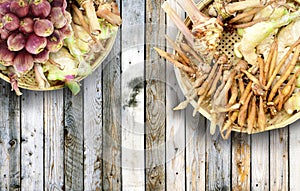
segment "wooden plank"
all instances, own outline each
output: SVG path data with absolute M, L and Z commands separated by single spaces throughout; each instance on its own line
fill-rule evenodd
M 102 190 L 102 171 L 103 173 L 102 166 L 102 67 L 100 66 L 96 71 L 84 80 L 84 127 L 84 185 L 85 185 L 84 189 L 88 191 L 93 190 L 97 191 Z
M 104 110 L 103 117 L 103 190 L 120 190 L 121 188 L 121 147 L 121 106 L 121 92 L 120 90 L 121 84 L 115 82 L 120 82 L 121 75 L 120 50 L 120 33 L 118 33 L 115 45 L 109 56 L 107 57 L 106 61 L 101 64 L 104 66 L 103 71 L 103 106 Z
M 9 184 L 10 180 L 9 175 L 9 151 L 8 153 L 9 147 L 9 141 L 10 137 L 9 132 L 9 128 L 10 128 L 8 123 L 9 119 L 9 90 L 10 92 L 8 85 L 5 85 L 6 81 L 5 83 L 2 79 L 0 82 L 0 102 L 1 106 L 0 113 L 0 180 L 1 178 L 0 185 L 0 190 L 9 190 Z
M 250 135 L 239 133 L 232 133 L 232 186 L 232 190 L 236 191 L 243 190 L 250 190 L 250 184 L 251 186 L 250 179 L 251 176 L 250 171 L 250 167 L 251 159 L 250 155 L 251 151 L 251 139 Z
M 20 100 L 11 89 L 10 84 L 2 80 L 0 82 L 0 129 L 0 190 L 16 190 L 20 188 L 20 154 L 19 156 L 20 148 L 20 111 L 19 113 L 20 105 Z
M 63 99 L 63 90 L 56 91 L 46 92 L 44 94 L 44 181 L 45 179 L 44 186 L 45 190 L 55 190 L 55 189 L 59 190 L 64 188 L 64 133 L 63 118 L 64 120 L 63 111 L 64 106 Z
M 165 190 L 166 181 L 165 162 L 165 137 L 166 133 L 165 126 L 166 113 L 165 108 L 165 72 L 164 59 L 160 58 L 153 49 L 153 46 L 164 47 L 165 21 L 165 15 L 160 7 L 164 0 L 159 0 L 155 1 L 147 0 L 146 3 L 146 68 L 146 132 L 146 190 Z
M 300 162 L 299 158 L 300 154 L 300 120 L 299 120 L 291 125 L 290 124 L 289 131 L 289 179 L 290 177 L 289 184 L 289 189 L 292 190 L 298 190 L 300 187 Z
M 65 89 L 64 95 L 65 99 L 64 108 L 64 123 L 65 121 L 64 128 L 64 153 L 65 153 L 64 157 L 65 183 L 65 190 L 84 190 L 83 177 L 83 117 L 83 90 L 78 95 L 74 96 L 72 94 L 68 89 Z M 81 87 L 82 89 L 85 87 Z
M 44 161 L 43 154 L 44 149 L 43 144 L 43 96 L 43 92 L 25 91 L 24 89 L 21 101 L 21 190 L 43 190 L 44 186 L 43 181 L 44 170 L 43 165 Z
M 288 190 L 288 159 L 289 161 L 288 152 L 288 127 L 286 128 L 275 130 L 270 132 L 270 190 Z
M 166 173 L 167 190 L 185 190 L 185 125 L 185 110 L 177 111 L 173 111 L 173 108 L 177 106 L 179 103 L 185 99 L 177 82 L 174 71 L 174 66 L 167 61 L 166 74 L 166 116 L 167 114 L 166 123 Z M 167 35 L 175 41 L 178 31 L 173 22 L 167 16 Z M 169 3 L 172 8 L 184 19 L 184 12 L 175 0 L 170 0 Z M 167 47 L 169 52 L 172 52 L 173 50 L 167 42 Z M 162 41 L 165 39 L 161 39 Z
M 196 191 L 205 189 L 205 162 L 206 152 L 205 147 L 206 139 L 206 135 L 205 130 L 206 132 L 205 119 L 203 115 L 197 114 L 194 118 L 192 115 L 194 109 L 192 106 L 188 106 L 186 110 L 186 191 Z
M 206 189 L 209 190 L 230 190 L 231 186 L 230 173 L 231 175 L 231 159 L 230 155 L 231 151 L 231 137 L 227 140 L 223 140 L 221 136 L 218 132 L 218 131 L 213 135 L 211 135 L 209 130 L 210 124 L 209 120 L 208 122 L 207 120 L 206 141 L 207 157 L 206 159 L 207 163 L 206 170 L 207 168 L 206 177 Z
M 264 190 L 269 190 L 270 185 L 269 184 L 269 161 L 270 163 L 269 156 L 269 132 L 263 132 L 265 133 L 261 133 L 253 135 L 252 134 L 251 149 L 251 190 L 263 191 Z
M 9 130 L 10 138 L 9 142 L 10 148 L 9 147 L 10 161 L 9 167 L 10 169 L 10 176 L 9 174 L 10 182 L 10 190 L 19 190 L 20 188 L 21 181 L 20 176 L 21 169 L 20 158 L 20 136 L 21 138 L 20 133 L 21 126 L 20 119 L 21 121 L 20 114 L 20 97 L 19 97 L 14 94 L 16 93 L 11 91 L 9 95 Z M 10 89 L 10 84 L 9 87 Z
M 145 79 L 144 74 L 144 34 L 144 28 L 145 6 L 145 2 L 141 0 L 133 0 L 131 1 L 124 1 L 122 4 L 123 15 L 122 16 L 123 21 L 122 34 L 122 78 L 121 82 L 122 86 L 122 146 L 122 190 L 128 190 L 132 191 L 145 190 L 145 173 L 144 169 L 145 165 L 144 136 L 145 133 L 144 128 L 144 83 Z

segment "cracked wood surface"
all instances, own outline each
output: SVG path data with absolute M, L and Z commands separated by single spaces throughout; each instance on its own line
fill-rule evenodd
M 184 99 L 176 80 L 173 70 L 173 66 L 158 56 L 152 47 L 156 46 L 172 52 L 163 35 L 168 34 L 173 40 L 178 32 L 160 7 L 164 0 L 127 0 L 118 2 L 123 19 L 123 25 L 119 32 L 111 53 L 98 69 L 81 83 L 81 92 L 75 97 L 67 89 L 50 92 L 35 92 L 22 90 L 24 94 L 20 97 L 15 96 L 8 83 L 0 80 L 0 190 L 37 190 L 84 190 L 88 191 L 101 190 L 179 190 L 196 191 L 208 190 L 298 190 L 300 186 L 300 164 L 299 160 L 300 146 L 300 126 L 299 122 L 279 130 L 252 135 L 233 133 L 229 140 L 223 140 L 218 134 L 211 136 L 207 130 L 210 123 L 201 115 L 192 118 L 193 108 L 189 106 L 185 111 L 172 111 L 173 107 Z M 185 15 L 175 0 L 168 1 L 183 19 Z

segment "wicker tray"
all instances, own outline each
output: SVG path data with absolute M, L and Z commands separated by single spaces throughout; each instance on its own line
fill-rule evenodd
M 300 118 L 300 112 L 296 113 L 292 115 L 287 114 L 283 109 L 272 119 L 268 115 L 267 122 L 267 127 L 263 130 L 254 130 L 248 133 L 246 128 L 242 128 L 235 124 L 231 127 L 232 132 L 233 131 L 252 134 L 261 132 L 275 129 L 282 128 L 296 121 Z M 233 48 L 233 42 L 238 42 L 240 39 L 238 35 L 234 33 L 228 33 L 224 32 L 220 43 L 217 49 L 221 51 L 227 55 L 229 59 L 234 58 Z M 188 95 L 192 87 L 192 85 L 189 79 L 185 73 L 178 69 L 179 68 L 174 67 L 176 77 L 179 85 L 184 95 L 185 95 L 188 100 Z M 209 103 L 204 104 L 199 108 L 196 100 L 191 100 L 190 103 L 194 108 L 198 107 L 198 112 L 200 112 L 203 116 L 209 120 L 211 120 L 211 116 L 209 107 Z M 213 0 L 205 0 L 197 5 L 200 11 L 204 12 Z M 177 34 L 176 43 L 179 43 L 183 41 L 183 35 L 181 32 Z M 187 17 L 185 21 L 186 26 L 191 26 L 191 20 Z
M 48 88 L 39 89 L 38 85 L 37 81 L 36 83 L 34 69 L 32 69 L 32 70 L 22 77 L 18 79 L 18 86 L 21 88 L 30 90 L 41 91 L 59 90 L 58 89 L 64 88 L 64 83 L 60 81 L 49 81 L 50 85 L 52 85 Z M 92 69 L 92 71 L 94 71 L 98 68 L 108 55 L 110 52 L 113 46 L 116 39 L 117 34 L 117 30 L 110 39 L 103 40 L 103 44 L 104 50 L 98 52 L 94 59 L 91 63 Z M 10 84 L 10 80 L 8 76 L 2 71 L 0 71 L 0 78 L 4 80 Z M 76 78 L 77 83 L 78 82 L 82 80 L 88 76 L 81 76 Z

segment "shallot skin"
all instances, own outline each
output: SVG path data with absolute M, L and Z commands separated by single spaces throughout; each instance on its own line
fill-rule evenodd
M 35 34 L 38 36 L 42 37 L 46 37 L 50 36 L 53 32 L 54 31 L 54 27 L 52 23 L 52 22 L 47 19 L 40 19 L 35 21 L 33 29 Z
M 27 0 L 15 0 L 11 2 L 10 8 L 10 12 L 14 13 L 15 14 L 20 18 L 25 17 L 27 14 L 28 16 L 29 10 L 29 5 Z
M 26 41 L 25 36 L 21 33 L 14 33 L 10 35 L 7 40 L 8 49 L 11 51 L 18 51 L 22 50 L 25 46 Z
M 30 53 L 34 55 L 38 54 L 43 51 L 47 44 L 47 39 L 44 37 L 40 37 L 33 33 L 28 37 L 28 38 L 25 46 L 26 50 Z
M 19 18 L 16 15 L 12 13 L 8 13 L 6 14 L 2 17 L 2 19 L 3 27 L 9 31 L 13 31 L 19 28 L 20 22 Z

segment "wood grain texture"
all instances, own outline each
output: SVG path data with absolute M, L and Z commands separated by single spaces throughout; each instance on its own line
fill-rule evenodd
M 19 113 L 20 105 L 20 98 L 15 95 L 14 92 L 11 92 L 11 88 L 9 84 L 1 80 L 0 83 L 0 145 L 0 190 L 16 190 L 20 189 L 20 111 Z
M 44 186 L 45 190 L 62 190 L 64 187 L 64 131 L 63 118 L 64 120 L 63 111 L 64 106 L 63 99 L 63 90 L 57 90 L 59 91 L 45 92 L 44 95 L 44 181 Z
M 165 70 L 165 63 L 164 59 L 160 58 L 157 53 L 153 50 L 153 46 L 161 47 L 165 46 L 164 42 L 165 26 L 164 28 L 165 20 L 165 15 L 161 9 L 161 5 L 165 0 L 157 0 L 155 1 L 147 0 L 146 4 L 146 66 L 145 70 L 146 74 L 146 141 L 146 190 L 164 190 L 166 183 L 165 158 L 166 152 L 165 147 L 166 126 L 165 121 L 166 117 L 165 100 Z
M 207 126 L 206 137 L 207 135 L 206 144 L 206 149 L 207 155 L 206 162 L 207 160 L 206 173 L 206 189 L 210 191 L 211 190 L 230 190 L 231 186 L 230 173 L 231 175 L 231 158 L 230 154 L 231 150 L 231 137 L 227 140 L 223 140 L 220 134 L 217 132 L 213 135 L 210 134 L 209 130 L 210 126 L 210 122 L 207 121 Z
M 84 189 L 87 191 L 91 190 L 96 191 L 102 190 L 103 186 L 102 173 L 103 172 L 102 165 L 102 156 L 103 152 L 102 145 L 102 124 L 103 126 L 102 119 L 102 100 L 102 65 L 92 74 L 84 80 L 84 143 Z
M 21 101 L 21 190 L 29 190 L 36 191 L 43 190 L 44 186 L 44 181 L 43 177 L 44 173 L 44 161 L 43 154 L 44 150 L 43 139 L 43 92 L 25 91 L 24 89 Z
M 206 144 L 206 119 L 202 115 L 198 114 L 194 117 L 192 116 L 193 110 L 193 106 L 188 106 L 186 110 L 186 166 L 185 164 L 186 172 L 186 191 L 198 191 L 205 190 L 205 162 L 206 152 L 205 148 Z
M 121 126 L 121 89 L 120 91 L 121 84 L 115 82 L 120 82 L 121 75 L 120 50 L 120 32 L 117 36 L 117 39 L 113 49 L 107 58 L 105 62 L 102 63 L 103 67 L 103 106 L 104 110 L 103 117 L 103 190 L 121 190 Z
M 145 1 L 141 0 L 122 1 L 122 10 L 130 10 L 122 14 L 123 23 L 122 34 L 122 80 L 121 78 L 122 90 L 122 150 L 122 190 L 126 191 L 145 190 L 145 173 L 144 169 L 145 165 L 144 137 L 145 133 L 144 124 L 145 97 L 144 84 L 145 79 L 144 72 L 144 59 L 145 55 L 144 42 L 144 33 Z
M 236 191 L 243 190 L 250 190 L 250 185 L 251 185 L 250 181 L 251 173 L 250 175 L 251 151 L 251 147 L 250 136 L 246 134 L 237 133 L 233 133 L 232 136 L 232 186 L 232 190 Z
M 300 162 L 299 158 L 300 154 L 300 120 L 299 120 L 291 125 L 290 124 L 289 131 L 289 177 L 289 189 L 292 190 L 298 190 L 300 187 Z
M 84 190 L 84 186 L 83 181 L 84 180 L 83 173 L 83 144 L 84 146 L 83 139 L 84 135 L 83 134 L 83 90 L 78 95 L 74 96 L 72 94 L 68 89 L 65 89 L 64 94 L 65 99 L 64 100 L 64 114 L 65 112 L 64 121 L 64 151 L 65 155 L 64 161 L 65 167 L 64 165 L 65 177 L 65 190 Z
M 275 130 L 270 132 L 270 190 L 288 190 L 289 179 L 288 172 L 289 165 L 288 142 L 288 135 L 289 129 L 287 128 L 282 128 L 284 129 Z
M 174 111 L 173 108 L 177 106 L 179 103 L 185 99 L 177 82 L 174 71 L 174 66 L 168 62 L 166 62 L 166 116 L 168 116 L 166 119 L 166 178 L 167 190 L 185 190 L 185 135 L 185 110 L 178 111 Z M 172 39 L 176 39 L 178 31 L 173 22 L 167 16 L 166 20 L 167 24 L 167 35 Z M 184 12 L 175 0 L 168 1 L 171 6 L 177 13 L 184 20 Z M 168 43 L 166 45 L 169 52 L 174 51 Z
M 252 134 L 251 151 L 251 190 L 259 191 L 268 190 L 269 190 L 270 185 L 269 184 L 269 158 L 269 143 L 270 145 L 269 138 L 269 132 L 263 132 L 265 133 L 261 133 L 253 135 Z

